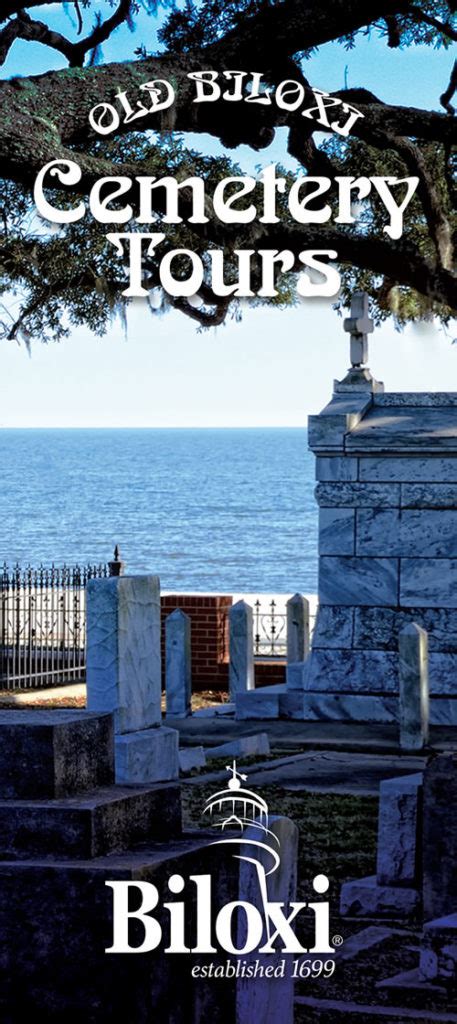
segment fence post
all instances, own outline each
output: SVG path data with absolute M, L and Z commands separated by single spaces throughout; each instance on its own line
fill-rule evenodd
M 121 555 L 119 545 L 115 545 L 114 556 L 112 561 L 108 562 L 109 574 L 110 577 L 115 577 L 123 575 L 125 570 L 126 564 L 121 558 Z
M 183 718 L 188 717 L 191 713 L 191 624 L 189 616 L 178 608 L 167 616 L 165 623 L 166 649 L 166 711 L 167 717 Z
M 427 632 L 415 623 L 410 623 L 399 634 L 399 701 L 400 747 L 404 750 L 422 750 L 428 741 L 429 727 L 428 645 Z
M 287 601 L 286 609 L 287 611 L 287 665 L 305 661 L 308 657 L 310 645 L 310 619 L 309 602 L 301 593 L 297 593 Z
M 230 608 L 229 615 L 229 699 L 234 702 L 237 693 L 254 689 L 253 621 L 253 614 L 252 607 L 242 600 L 240 600 Z

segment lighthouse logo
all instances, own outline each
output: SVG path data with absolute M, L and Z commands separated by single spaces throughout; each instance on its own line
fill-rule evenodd
M 278 837 L 269 829 L 268 806 L 265 800 L 251 790 L 242 786 L 247 779 L 247 775 L 239 773 L 235 759 L 231 766 L 225 766 L 230 775 L 226 788 L 208 798 L 202 816 L 208 815 L 213 828 L 220 830 L 222 837 L 212 845 L 223 845 L 238 848 L 239 852 L 234 852 L 234 856 L 255 865 L 265 878 L 274 873 L 280 865 L 280 843 Z
M 210 845 L 221 847 L 248 867 L 239 871 L 239 887 L 234 899 L 218 907 L 213 898 L 213 879 L 211 874 L 193 874 L 187 877 L 174 872 L 165 883 L 169 893 L 162 894 L 154 883 L 145 880 L 137 881 L 116 880 L 104 883 L 113 890 L 113 942 L 106 953 L 146 953 L 163 945 L 166 954 L 215 954 L 222 951 L 237 956 L 264 954 L 275 956 L 278 952 L 300 956 L 307 953 L 320 955 L 334 953 L 329 937 L 329 901 L 292 902 L 285 889 L 290 880 L 291 869 L 289 852 L 289 867 L 281 871 L 281 852 L 277 824 L 269 818 L 268 805 L 263 798 L 245 786 L 248 776 L 238 771 L 235 759 L 226 769 L 229 774 L 226 786 L 207 799 L 202 814 L 218 835 Z M 314 916 L 314 940 L 311 948 L 302 945 L 295 931 L 296 918 L 306 911 Z M 326 875 L 316 875 L 312 884 L 317 897 L 325 895 L 330 885 Z M 192 968 L 193 977 L 219 976 L 216 972 L 226 968 L 215 965 L 215 975 L 208 973 L 213 966 L 196 964 Z M 130 942 L 129 924 L 133 921 L 143 929 L 143 941 L 135 946 Z M 134 889 L 142 903 L 133 910 L 129 904 L 129 894 Z M 249 977 L 252 965 L 246 962 L 245 967 L 228 965 L 227 970 L 245 971 Z M 182 899 L 163 899 L 163 895 Z M 158 909 L 158 918 L 151 914 Z M 189 930 L 193 936 L 189 944 Z

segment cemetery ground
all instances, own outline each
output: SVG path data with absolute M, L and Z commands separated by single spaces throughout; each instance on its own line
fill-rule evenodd
M 374 874 L 376 861 L 378 803 L 374 787 L 371 795 L 340 792 L 336 793 L 292 791 L 279 785 L 262 785 L 262 792 L 272 814 L 282 814 L 293 819 L 299 830 L 299 843 L 297 899 L 303 902 L 312 898 L 311 880 L 322 871 L 331 879 L 332 917 L 332 935 L 341 934 L 345 940 L 340 952 L 336 951 L 336 970 L 332 978 L 319 981 L 299 980 L 296 984 L 295 1024 L 338 1024 L 338 1020 L 363 1024 L 379 1020 L 392 1024 L 405 1020 L 428 1023 L 457 1021 L 457 999 L 451 1003 L 443 992 L 438 999 L 410 993 L 380 994 L 376 983 L 402 970 L 412 969 L 417 962 L 420 930 L 413 921 L 409 927 L 385 919 L 365 921 L 343 918 L 338 915 L 338 894 L 345 880 Z M 206 780 L 193 777 L 192 784 L 183 786 L 183 808 L 187 826 L 198 828 L 200 807 L 214 785 Z M 255 772 L 257 758 L 248 758 L 243 766 Z M 306 946 L 307 934 L 299 931 L 300 941 Z M 391 1011 L 394 1007 L 402 1012 L 400 1016 Z M 367 1007 L 365 1015 L 359 1011 L 361 1007 Z M 223 769 L 222 759 L 217 766 Z M 362 933 L 360 948 L 358 937 Z
M 378 1021 L 395 1024 L 408 1020 L 417 1024 L 451 1024 L 457 1020 L 457 999 L 441 988 L 432 995 L 414 991 L 382 991 L 377 984 L 403 970 L 413 969 L 417 963 L 420 939 L 420 923 L 413 920 L 407 924 L 384 918 L 354 919 L 338 915 L 339 893 L 344 882 L 375 874 L 378 824 L 378 792 L 380 779 L 416 772 L 425 764 L 425 757 L 400 754 L 390 728 L 346 726 L 342 734 L 339 723 L 233 722 L 193 718 L 175 723 L 186 745 L 222 743 L 238 735 L 249 735 L 264 729 L 269 734 L 271 754 L 242 758 L 242 768 L 267 802 L 271 814 L 287 815 L 299 828 L 299 848 L 297 900 L 306 901 L 312 897 L 311 883 L 316 874 L 324 873 L 331 879 L 331 934 L 344 936 L 342 948 L 336 950 L 335 976 L 319 981 L 305 978 L 296 982 L 294 1024 L 336 1024 L 340 1021 L 362 1024 Z M 212 760 L 207 767 L 180 775 L 185 830 L 201 828 L 201 809 L 215 782 L 224 778 L 227 756 Z M 3 695 L 0 707 L 85 707 L 85 689 L 67 688 L 67 692 L 30 693 L 25 696 Z M 442 750 L 451 744 L 450 730 L 435 730 L 431 741 Z M 198 695 L 193 709 L 215 703 L 215 694 L 211 690 Z M 306 926 L 298 935 L 306 947 Z
M 391 1024 L 409 1021 L 413 1024 L 450 1024 L 457 1021 L 457 999 L 442 989 L 432 996 L 423 992 L 384 992 L 377 987 L 382 980 L 393 976 L 400 970 L 412 970 L 417 964 L 420 942 L 420 923 L 413 920 L 408 925 L 387 919 L 357 920 L 339 916 L 338 899 L 342 884 L 349 879 L 373 874 L 376 869 L 378 814 L 378 798 L 374 784 L 371 793 L 343 792 L 349 786 L 344 782 L 339 792 L 291 790 L 286 786 L 263 784 L 261 791 L 269 806 L 270 813 L 286 815 L 294 821 L 299 831 L 297 901 L 312 900 L 311 880 L 319 873 L 325 873 L 331 880 L 331 935 L 343 935 L 344 943 L 336 953 L 336 967 L 334 977 L 315 981 L 305 979 L 296 981 L 294 1024 L 373 1024 L 378 1021 Z M 189 784 L 183 786 L 183 812 L 187 828 L 201 828 L 200 815 L 201 806 L 214 787 L 214 775 L 199 778 L 194 772 Z M 243 765 L 249 772 L 249 783 L 260 776 L 258 757 L 245 758 Z M 297 933 L 304 947 L 311 938 L 303 927 Z M 219 769 L 221 779 L 225 764 L 224 759 L 212 763 L 215 770 Z M 302 750 L 289 751 L 290 760 L 301 756 Z M 272 767 L 278 759 L 277 753 L 271 757 Z
M 71 707 L 84 709 L 86 705 L 86 688 L 84 684 L 77 684 L 73 686 L 68 686 L 45 690 L 32 690 L 18 691 L 14 693 L 8 690 L 0 690 L 0 709 L 27 707 L 66 708 Z M 227 699 L 227 695 L 219 691 L 208 690 L 192 694 L 192 711 L 221 702 Z M 165 695 L 163 695 L 162 708 L 165 712 Z

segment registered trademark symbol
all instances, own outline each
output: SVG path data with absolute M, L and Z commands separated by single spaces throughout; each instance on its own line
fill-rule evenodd
M 337 934 L 335 935 L 334 935 L 332 939 L 332 943 L 335 947 L 339 947 L 343 945 L 344 941 L 343 937 L 341 935 Z

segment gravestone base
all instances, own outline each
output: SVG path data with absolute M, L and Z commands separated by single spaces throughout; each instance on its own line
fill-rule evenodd
M 381 696 L 375 697 L 340 693 L 308 692 L 301 689 L 292 689 L 286 684 L 265 687 L 236 695 L 236 720 L 291 719 L 306 721 L 336 721 L 347 720 L 365 722 L 394 723 L 398 721 L 398 698 Z
M 442 918 L 428 922 L 424 926 L 420 962 L 420 973 L 422 978 L 427 981 L 436 981 L 456 984 L 457 976 L 457 914 L 454 913 Z
M 409 987 L 420 991 L 439 992 L 447 995 L 450 989 L 455 990 L 457 979 L 457 924 L 455 874 L 455 830 L 452 825 L 454 818 L 453 813 L 456 803 L 456 770 L 455 755 L 449 754 L 431 758 L 424 773 L 423 798 L 419 803 L 419 810 L 423 806 L 423 842 L 421 852 L 423 859 L 423 906 L 426 919 L 434 910 L 443 915 L 425 921 L 421 939 L 419 965 L 407 979 Z M 400 974 L 381 983 L 387 988 L 405 987 L 404 975 Z M 410 818 L 410 808 L 405 817 Z
M 342 693 L 307 692 L 300 688 L 290 688 L 288 684 L 269 686 L 236 695 L 236 720 L 291 719 L 306 721 L 342 721 L 346 720 L 375 723 L 394 723 L 398 721 L 398 699 L 394 696 L 365 696 Z
M 376 875 L 343 884 L 341 891 L 340 911 L 343 916 L 367 918 L 376 917 L 385 917 L 389 919 L 410 919 L 417 915 L 420 908 L 420 895 L 417 889 L 408 887 L 379 885 Z
M 249 736 L 242 736 L 229 742 L 206 748 L 206 756 L 207 760 L 221 757 L 234 758 L 240 758 L 252 756 L 268 756 L 270 753 L 270 746 L 268 734 L 264 732 L 262 733 L 256 733 Z
M 376 984 L 376 988 L 390 994 L 395 998 L 396 993 L 404 995 L 406 991 L 417 997 L 422 995 L 427 997 L 432 996 L 434 1004 L 438 1000 L 447 1000 L 448 993 L 446 987 L 435 982 L 429 982 L 424 980 L 418 967 L 410 970 L 401 972 L 396 975 L 381 981 Z M 438 1019 L 431 1012 L 426 1017 L 431 1021 Z M 446 1009 L 445 1004 L 442 1008 Z
M 199 708 L 192 713 L 192 718 L 217 718 L 224 717 L 229 718 L 235 716 L 236 706 L 234 702 L 227 702 L 227 703 Z
M 288 716 L 312 720 L 326 719 L 374 722 L 399 722 L 399 699 L 398 654 L 386 651 L 328 651 L 314 649 L 306 661 L 288 666 L 287 673 L 288 701 L 282 700 L 283 711 L 290 709 Z M 457 725 L 457 699 L 454 695 L 457 669 L 457 656 L 431 653 L 429 660 L 430 664 L 430 722 L 434 725 Z
M 289 688 L 287 684 L 271 686 L 236 695 L 236 720 L 256 720 L 281 718 L 305 721 L 346 721 L 377 724 L 399 724 L 399 701 L 398 694 L 365 694 L 345 692 L 313 691 L 301 688 Z M 435 696 L 430 699 L 430 724 L 436 726 L 457 726 L 457 699 L 446 696 Z
M 286 686 L 285 685 L 278 685 L 268 686 L 257 690 L 253 689 L 249 691 L 239 692 L 235 695 L 236 709 L 236 720 L 276 719 L 280 717 L 280 696 L 286 693 Z
M 115 736 L 115 763 L 116 783 L 127 785 L 150 784 L 177 779 L 179 775 L 179 734 L 176 730 L 165 727 L 159 727 Z
M 398 702 L 395 697 L 375 696 L 356 696 L 352 694 L 342 693 L 305 692 L 293 691 L 282 702 L 283 716 L 306 721 L 345 721 L 375 723 L 395 723 L 398 719 Z
M 181 747 L 179 750 L 179 767 L 181 773 L 186 773 L 191 771 L 194 769 L 198 769 L 206 767 L 206 756 L 204 748 L 201 745 L 196 747 Z

